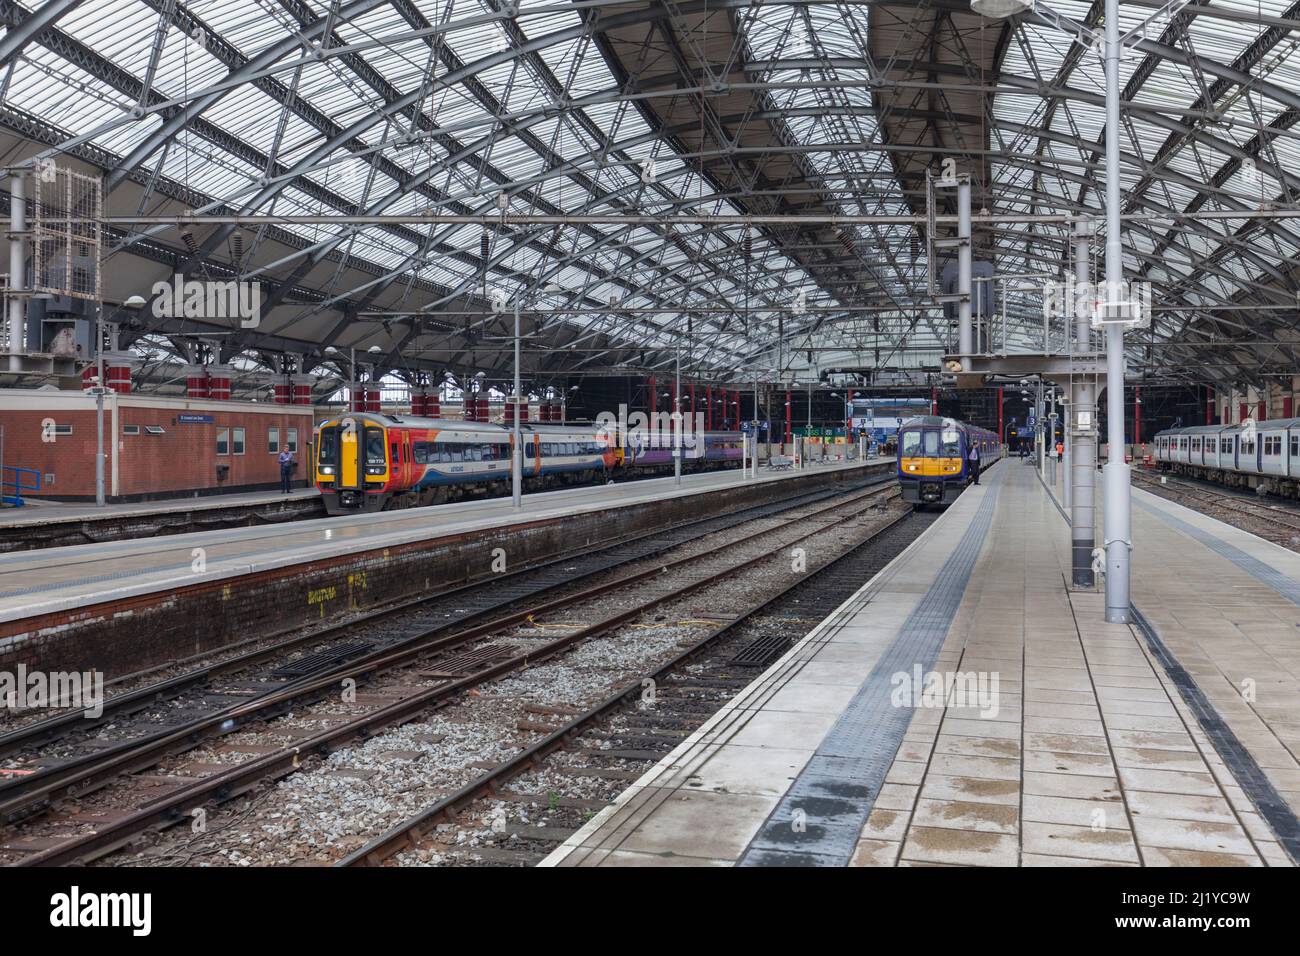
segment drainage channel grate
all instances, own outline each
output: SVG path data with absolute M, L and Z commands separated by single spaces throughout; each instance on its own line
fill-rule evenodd
M 304 656 L 270 672 L 275 677 L 292 679 L 309 675 L 326 669 L 336 664 L 360 655 L 372 649 L 374 645 L 370 642 L 358 643 L 346 644 Z
M 499 645 L 487 645 L 476 649 L 455 654 L 435 662 L 430 670 L 420 672 L 421 676 L 436 677 L 455 677 L 468 676 L 514 653 L 512 648 Z
M 758 637 L 743 648 L 729 661 L 730 665 L 749 667 L 766 667 L 777 659 L 789 649 L 791 643 L 790 636 L 775 634 Z

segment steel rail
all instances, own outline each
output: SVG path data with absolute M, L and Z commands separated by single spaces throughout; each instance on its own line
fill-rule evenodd
M 259 757 L 193 783 L 95 831 L 17 861 L 16 866 L 66 865 L 84 863 L 119 847 L 141 831 L 157 823 L 175 822 L 210 799 L 223 801 L 242 793 L 266 778 L 283 776 L 298 769 L 306 757 L 326 754 L 357 737 L 367 737 L 388 726 L 409 721 L 429 709 L 447 705 L 460 692 L 550 658 L 582 642 L 604 634 L 654 608 L 731 577 L 740 571 L 778 556 L 768 552 L 726 567 L 528 651 L 512 656 L 469 675 L 423 691 L 329 729 L 279 751 Z M 156 743 L 115 761 L 117 773 L 154 765 L 165 752 L 164 746 L 196 739 L 192 731 L 181 730 L 168 741 Z M 785 543 L 783 547 L 806 540 L 843 522 L 845 515 L 841 513 L 828 523 Z M 315 689 L 332 688 L 337 682 L 337 676 L 312 682 Z M 543 612 L 540 608 L 510 617 L 517 623 Z M 657 568 L 634 576 L 637 580 L 662 571 Z M 220 716 L 203 722 L 220 727 Z M 673 563 L 698 562 L 698 555 Z M 826 510 L 841 510 L 844 502 L 838 502 Z M 806 515 L 786 523 L 808 520 Z M 606 585 L 592 591 L 609 590 Z M 751 535 L 771 534 L 770 530 Z M 415 655 L 403 654 L 405 660 Z
M 87 718 L 79 707 L 0 734 L 0 756 L 60 740 L 70 732 L 89 729 L 158 701 L 170 699 L 217 676 L 252 666 L 299 646 L 333 639 L 353 631 L 487 585 L 498 588 L 505 582 L 527 578 L 541 571 L 583 556 L 598 554 L 726 518 L 740 518 L 749 512 L 769 507 L 776 502 L 746 507 L 721 515 L 711 515 L 675 524 L 670 527 L 622 537 L 595 551 L 585 548 L 565 552 L 504 574 L 486 574 L 437 593 L 391 604 L 307 634 L 297 634 L 285 640 L 108 698 L 98 718 Z M 515 597 L 489 606 L 447 626 L 458 626 L 522 599 Z M 805 500 L 833 489 L 817 489 L 792 496 L 788 503 L 794 508 L 811 502 Z M 610 563 L 595 573 L 602 573 L 651 555 L 659 551 Z M 0 796 L 15 786 L 13 780 L 0 782 Z M 201 656 L 208 657 L 240 645 L 236 644 Z M 665 544 L 663 550 L 682 545 L 680 541 Z M 275 633 L 243 643 L 275 638 Z M 134 675 L 125 675 L 119 681 L 131 679 Z M 876 483 L 889 481 L 888 475 Z M 872 482 L 859 487 L 871 487 Z
M 1135 470 L 1134 474 L 1141 481 L 1157 489 L 1163 488 L 1177 494 L 1201 501 L 1212 506 L 1238 512 L 1247 517 L 1262 521 L 1274 522 L 1294 530 L 1300 531 L 1300 522 L 1294 514 L 1289 515 L 1282 509 L 1274 506 L 1253 502 L 1233 494 L 1217 492 L 1211 489 L 1203 489 L 1176 478 L 1172 484 L 1160 484 L 1154 477 Z
M 874 532 L 866 539 L 814 571 L 802 580 L 792 583 L 773 596 L 712 630 L 700 640 L 651 672 L 631 682 L 519 754 L 485 773 L 433 805 L 335 863 L 335 867 L 374 866 L 404 850 L 415 846 L 441 821 L 454 817 L 461 808 L 487 794 L 507 779 L 534 768 L 548 755 L 565 746 L 588 727 L 606 715 L 637 699 L 646 680 L 658 682 L 674 670 L 693 659 L 741 623 L 780 600 L 788 593 L 872 543 L 883 534 L 911 515 L 909 510 Z

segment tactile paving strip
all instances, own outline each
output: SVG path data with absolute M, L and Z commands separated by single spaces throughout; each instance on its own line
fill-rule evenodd
M 1130 603 L 1132 622 L 1177 689 L 1181 698 L 1195 716 L 1200 727 L 1243 790 L 1269 824 L 1284 849 L 1293 860 L 1300 864 L 1300 821 L 1247 749 L 1218 712 L 1191 675 L 1164 643 L 1157 628 L 1145 618 L 1135 604 Z M 1300 593 L 1291 579 L 1214 536 L 1142 502 L 1134 500 L 1135 505 L 1187 533 L 1297 603 L 1297 596 L 1273 584 L 1268 578 L 1279 576 L 1285 579 L 1289 588 Z M 1267 572 L 1269 577 L 1257 573 L 1227 552 L 1232 552 Z M 1049 498 L 1067 524 L 1070 518 L 1059 502 L 1049 494 Z
M 985 485 L 989 489 L 964 534 L 924 596 L 799 775 L 737 862 L 738 866 L 844 866 L 850 861 L 861 831 L 913 717 L 912 708 L 892 704 L 892 677 L 899 673 L 910 673 L 917 664 L 927 673 L 933 665 L 964 594 L 993 519 L 1001 483 L 1001 469 Z
M 1212 534 L 1158 508 L 1134 499 L 1133 504 L 1167 524 L 1195 539 L 1294 603 L 1300 606 L 1300 583 L 1283 573 Z

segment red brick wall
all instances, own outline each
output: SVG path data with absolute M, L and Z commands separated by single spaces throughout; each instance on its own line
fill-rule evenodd
M 96 447 L 96 417 L 93 410 L 72 410 L 50 411 L 0 409 L 0 421 L 4 434 L 3 465 L 34 469 L 46 474 L 55 474 L 55 483 L 48 493 L 63 496 L 95 496 L 94 456 Z M 73 425 L 72 436 L 57 436 L 52 444 L 42 441 L 42 421 L 52 419 L 59 425 Z M 111 424 L 106 416 L 106 443 L 110 434 Z M 14 474 L 6 469 L 5 480 L 11 480 Z
M 296 487 L 308 479 L 309 444 L 312 438 L 313 416 L 311 407 L 298 407 L 296 412 L 270 405 L 265 412 L 207 402 L 197 407 L 159 405 L 141 406 L 124 403 L 117 407 L 116 425 L 110 408 L 105 411 L 105 438 L 110 453 L 106 461 L 106 492 L 111 499 L 126 500 L 201 492 L 278 487 L 279 477 L 277 456 L 268 451 L 268 430 L 276 427 L 283 443 L 289 427 L 297 428 L 299 466 L 294 475 Z M 0 407 L 0 424 L 4 429 L 4 464 L 34 469 L 55 479 L 35 497 L 87 499 L 95 495 L 96 415 L 92 407 L 75 409 L 52 399 L 53 410 Z M 216 455 L 217 430 L 224 427 L 232 429 L 245 428 L 245 454 Z M 55 442 L 42 441 L 42 421 L 48 418 L 73 428 L 71 436 L 56 436 Z M 178 415 L 211 415 L 213 424 L 180 424 Z M 112 482 L 114 440 L 118 475 L 116 494 Z M 230 465 L 224 481 L 217 480 L 217 464 Z M 162 426 L 163 435 L 145 434 L 145 425 Z M 140 435 L 124 435 L 125 425 L 140 425 Z
M 119 410 L 119 496 L 131 496 L 167 491 L 184 491 L 199 488 L 242 488 L 279 485 L 278 457 L 268 452 L 268 429 L 276 427 L 283 443 L 288 427 L 298 428 L 298 462 L 295 480 L 301 482 L 307 475 L 307 445 L 311 438 L 312 418 L 310 414 L 243 412 L 238 410 L 201 412 L 213 416 L 214 424 L 177 424 L 178 411 L 168 408 L 133 408 L 126 405 Z M 232 454 L 218 455 L 216 449 L 217 430 L 230 427 Z M 233 428 L 245 428 L 245 454 L 233 455 Z M 124 425 L 140 424 L 142 434 L 135 436 L 120 434 Z M 217 464 L 230 465 L 227 477 L 219 483 L 217 479 Z M 164 435 L 144 434 L 145 425 L 162 425 Z

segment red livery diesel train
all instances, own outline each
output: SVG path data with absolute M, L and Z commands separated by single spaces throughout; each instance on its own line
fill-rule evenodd
M 456 498 L 507 489 L 511 473 L 513 432 L 510 428 L 494 424 L 369 413 L 353 413 L 323 422 L 317 427 L 314 476 L 329 515 L 368 512 L 442 503 Z M 668 436 L 657 442 L 619 436 L 593 424 L 521 423 L 524 489 L 531 491 L 568 484 L 602 483 L 616 476 L 671 471 L 673 458 Z M 683 471 L 699 471 L 738 462 L 742 454 L 741 432 L 707 432 L 683 434 Z

